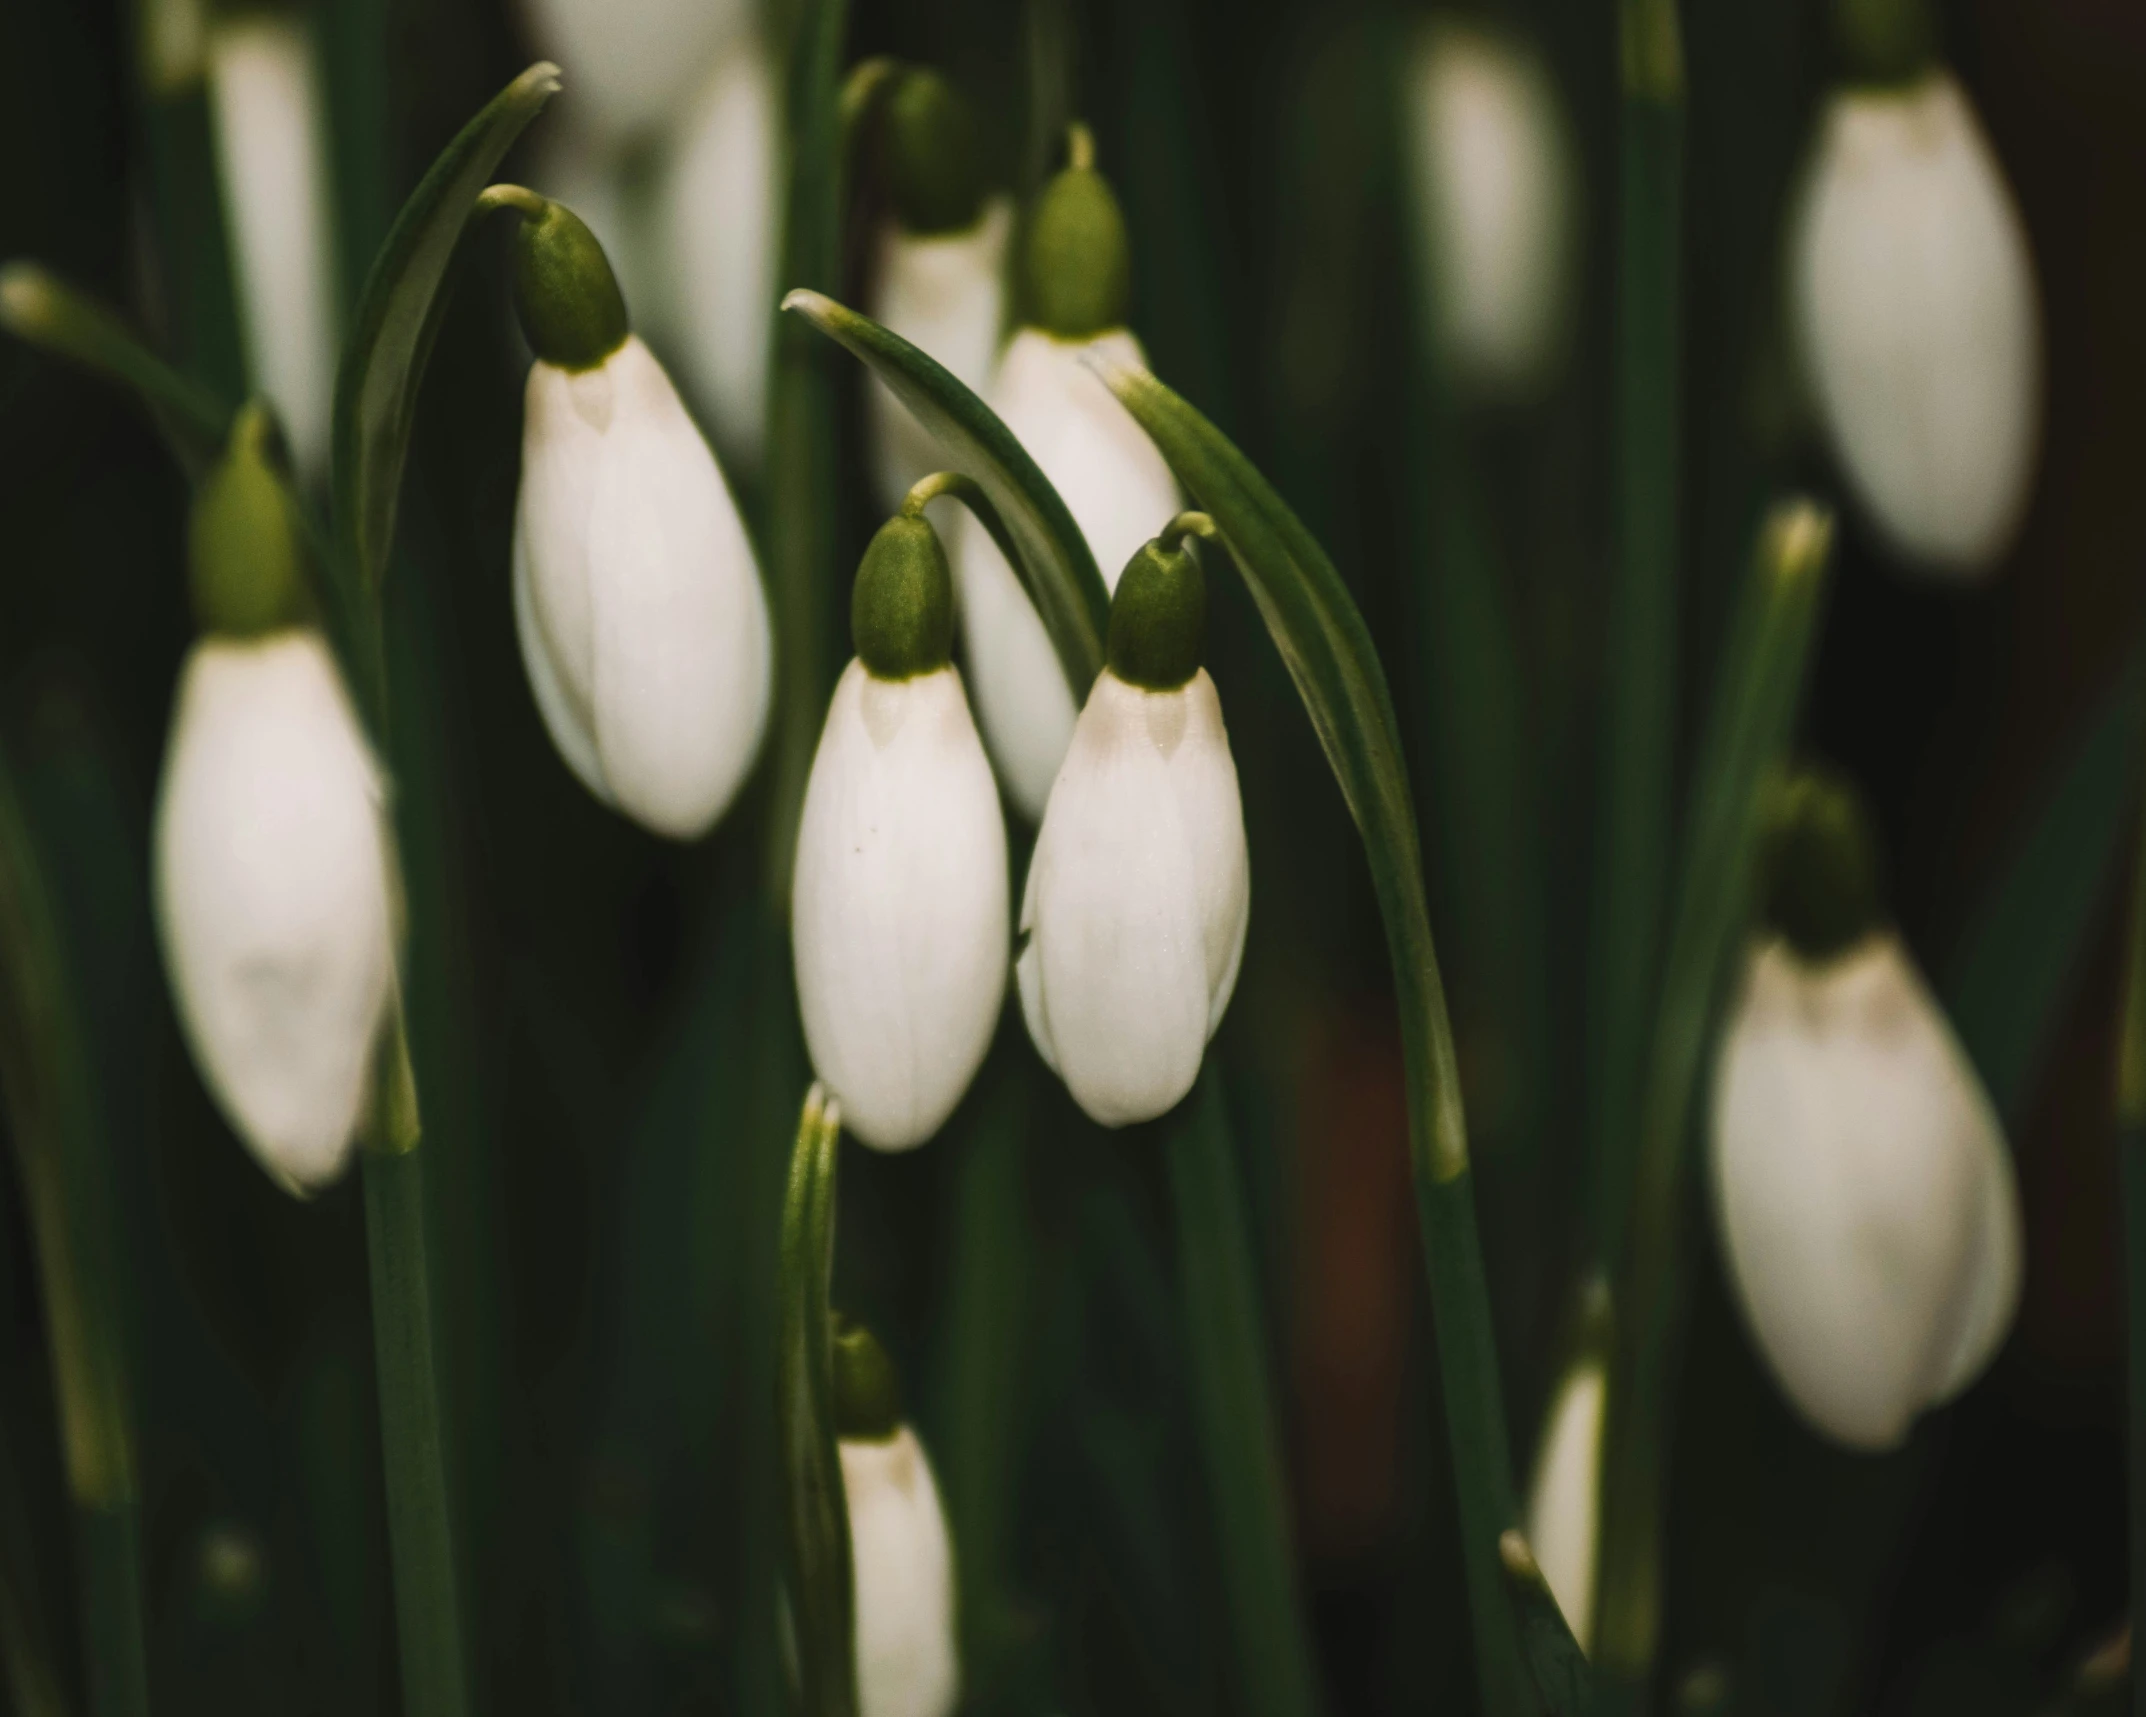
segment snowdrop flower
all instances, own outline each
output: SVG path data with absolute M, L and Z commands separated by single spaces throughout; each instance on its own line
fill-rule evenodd
M 936 1133 L 969 1085 L 989 1045 L 1003 1000 L 1009 948 L 1006 841 L 998 794 L 950 654 L 953 626 L 951 574 L 938 538 L 922 514 L 927 484 L 868 547 L 853 592 L 852 624 L 857 653 L 837 684 L 807 785 L 797 845 L 792 915 L 796 980 L 808 1047 L 817 1074 L 840 1101 L 844 1122 L 862 1142 L 886 1150 L 910 1148 Z
M 1574 250 L 1573 149 L 1561 106 L 1547 70 L 1533 53 L 1505 36 L 1443 18 L 1428 29 L 1409 71 L 1407 169 L 1411 180 L 1428 325 L 1454 381 L 1480 394 L 1525 395 L 1549 379 L 1563 351 Z
M 561 63 L 591 124 L 614 140 L 630 140 L 660 127 L 686 99 L 700 75 L 726 44 L 750 29 L 752 9 L 744 0 L 525 0 L 530 34 L 544 55 Z
M 1884 537 L 1911 562 L 1940 573 L 1969 578 L 1987 570 L 2008 548 L 2025 508 L 2036 456 L 2042 364 L 2037 291 L 2027 237 L 1997 161 L 1964 92 L 1948 73 L 1933 68 L 1900 85 L 1842 87 L 1826 103 L 1790 230 L 1788 291 L 1792 332 L 1807 385 L 1846 478 Z
M 494 186 L 484 204 L 520 212 L 515 289 L 517 311 L 535 357 L 527 383 L 522 472 L 513 550 L 514 607 L 522 652 L 539 710 L 563 759 L 594 795 L 659 834 L 687 840 L 704 833 L 725 810 L 752 765 L 766 725 L 771 681 L 771 625 L 752 549 L 724 476 L 658 362 L 629 330 L 625 308 L 600 246 L 571 212 L 518 187 Z
M 205 1083 L 236 1133 L 280 1186 L 303 1197 L 341 1175 L 364 1110 L 373 1050 L 393 984 L 393 895 L 383 783 L 302 585 L 297 531 L 285 490 L 264 456 L 270 432 L 265 413 L 249 406 L 235 426 L 231 451 L 200 491 L 192 528 L 193 597 L 203 632 L 182 669 L 154 823 L 155 895 L 161 941 L 179 1019 Z
M 275 403 L 290 435 L 298 467 L 314 480 L 327 472 L 337 348 L 324 108 L 311 31 L 295 17 L 255 15 L 215 26 L 209 37 L 209 63 L 216 146 L 243 318 L 247 360 L 256 388 Z
M 913 1429 L 902 1421 L 893 1369 L 868 1331 L 852 1327 L 838 1331 L 834 1345 L 835 1418 L 852 1548 L 857 1675 L 861 1717 L 947 1717 L 959 1700 L 960 1680 L 955 1634 L 955 1582 L 951 1541 L 929 1460 Z
M 1590 1310 L 1588 1339 L 1559 1382 L 1547 1413 L 1527 1501 L 1525 1538 L 1581 1650 L 1591 1650 L 1599 1536 L 1601 1471 L 1607 1397 L 1607 1358 L 1606 1297 L 1597 1292 Z
M 1771 916 L 1779 929 L 1753 945 L 1717 1068 L 1711 1145 L 1714 1214 L 1730 1279 L 1757 1346 L 1789 1400 L 1818 1431 L 1855 1449 L 1882 1450 L 1903 1442 L 1917 1413 L 1955 1397 L 1985 1369 L 2009 1329 L 2019 1299 L 2022 1241 L 2017 1192 L 1997 1119 L 1973 1070 L 1897 937 L 1878 921 L 1860 827 L 1842 790 L 1808 778 L 1784 797 L 1776 846 L 1792 875 L 1774 880 Z
M 675 322 L 681 356 L 695 397 L 705 403 L 717 442 L 731 461 L 757 468 L 764 440 L 771 325 L 776 303 L 781 179 L 781 102 L 777 66 L 756 33 L 737 38 L 710 70 L 685 114 L 656 193 L 657 244 L 665 275 L 665 326 Z
M 985 197 L 981 156 L 968 106 L 943 78 L 928 69 L 905 72 L 887 101 L 884 126 L 891 212 L 878 237 L 874 315 L 881 323 L 928 354 L 974 392 L 987 389 L 1004 317 L 1006 250 L 1012 226 L 1012 204 L 1003 197 Z M 911 487 L 939 468 L 942 457 L 935 441 L 874 375 L 867 391 L 872 472 L 885 507 L 896 508 Z
M 1160 453 L 1083 359 L 1091 354 L 1123 367 L 1145 367 L 1145 352 L 1123 323 L 1129 288 L 1125 222 L 1108 184 L 1091 167 L 1084 132 L 1076 131 L 1074 164 L 1055 178 L 1038 199 L 1025 240 L 1027 319 L 1001 357 L 987 400 L 1064 499 L 1107 582 L 1173 516 L 1181 502 L 1175 480 Z M 972 518 L 960 521 L 956 562 L 966 661 L 987 745 L 1014 806 L 1031 821 L 1039 817 L 1073 730 L 1077 699 L 1066 684 L 1044 627 L 1013 570 L 983 527 Z
M 1035 1048 L 1087 1113 L 1103 1125 L 1118 1126 L 1160 1115 L 1188 1093 L 1234 988 L 1249 919 L 1249 868 L 1237 779 L 1215 686 L 1199 663 L 1205 592 L 1198 565 L 1173 530 L 1135 555 L 1118 584 L 1110 619 L 1109 663 L 1092 688 L 1051 792 L 1028 872 L 1015 973 L 1024 1015 Z

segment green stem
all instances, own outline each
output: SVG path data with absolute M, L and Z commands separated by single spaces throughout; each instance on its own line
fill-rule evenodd
M 2142 816 L 2142 834 L 2135 864 L 2116 1104 L 2121 1162 L 2128 1297 L 2128 1480 L 2133 1709 L 2137 1717 L 2146 1717 L 2146 1676 L 2137 1664 L 2141 1641 L 2146 1639 L 2146 816 Z
M 1625 1238 L 1648 1007 L 1655 980 L 1672 818 L 1676 670 L 1684 93 L 1677 22 L 1673 0 L 1622 0 L 1623 79 L 1616 303 L 1616 575 L 1608 632 L 1609 706 L 1592 921 L 1589 1001 L 1593 1240 L 1600 1264 L 1614 1270 Z
M 1693 1119 L 1723 980 L 1742 944 L 1748 917 L 1758 801 L 1765 778 L 1786 756 L 1817 615 L 1832 532 L 1830 517 L 1807 503 L 1790 503 L 1769 516 L 1723 659 L 1697 769 L 1674 920 L 1666 946 L 1638 1129 L 1630 1240 L 1619 1290 L 1607 1414 L 1596 1660 L 1606 1701 L 1617 1709 L 1643 1710 L 1661 1632 L 1661 1537 L 1682 1289 L 1681 1237 Z
M 1218 1079 L 1210 1057 L 1194 1096 L 1172 1126 L 1166 1149 L 1174 1198 L 1194 1405 L 1220 1543 L 1220 1559 L 1236 1651 L 1238 1708 L 1257 1717 L 1307 1717 L 1319 1709 L 1314 1659 L 1297 1584 L 1281 1453 L 1246 1205 Z

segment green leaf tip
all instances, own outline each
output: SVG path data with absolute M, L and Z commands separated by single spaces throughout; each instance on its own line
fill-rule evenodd
M 225 455 L 209 472 L 197 492 L 189 521 L 189 586 L 197 622 L 204 634 L 249 639 L 314 618 L 306 579 L 302 531 L 290 489 L 287 455 L 271 412 L 261 401 L 251 401 L 236 414 Z
M 620 348 L 632 330 L 624 299 L 603 247 L 589 228 L 569 207 L 515 185 L 490 186 L 476 199 L 479 212 L 505 208 L 520 216 L 514 243 L 513 298 L 523 332 L 538 359 L 573 372 L 595 368 Z
M 1111 604 L 1108 638 L 1108 660 L 1111 671 L 1122 681 L 1153 691 L 1174 690 L 1186 684 L 1201 668 L 1206 618 L 1206 588 L 1203 570 L 1190 548 L 1166 535 L 1137 550 L 1122 573 Z
M 1821 962 L 1842 954 L 1879 926 L 1883 919 L 1879 857 L 1867 810 L 1852 782 L 1832 769 L 1809 765 L 1772 777 L 1763 789 L 1760 806 L 1759 892 L 1763 917 L 1806 961 Z
M 979 217 L 986 189 L 986 178 L 974 115 L 969 103 L 943 75 L 929 67 L 908 67 L 898 77 L 886 97 L 883 116 L 885 163 L 889 197 L 899 223 L 913 235 L 951 234 L 972 227 Z
M 936 531 L 925 517 L 905 511 L 880 526 L 864 553 L 852 591 L 851 626 L 855 652 L 870 673 L 883 680 L 905 680 L 942 669 L 950 662 L 954 627 L 953 585 L 948 559 Z

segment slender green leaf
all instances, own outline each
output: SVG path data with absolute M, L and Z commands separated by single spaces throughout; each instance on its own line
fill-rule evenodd
M 1757 807 L 1765 778 L 1786 757 L 1816 623 L 1832 535 L 1831 516 L 1804 501 L 1778 506 L 1767 520 L 1721 665 L 1699 757 L 1651 1038 L 1631 1198 L 1631 1235 L 1619 1292 L 1606 1430 L 1602 1566 L 1598 1589 L 1597 1665 L 1620 1708 L 1642 1703 L 1660 1640 L 1660 1539 L 1682 1273 L 1679 1245 L 1692 1123 L 1721 992 L 1744 942 L 1757 840 Z
M 1501 1561 L 1520 1620 L 1522 1639 L 1529 1669 L 1551 1717 L 1582 1717 L 1594 1707 L 1592 1676 L 1584 1652 L 1580 1648 L 1522 1533 L 1508 1530 L 1500 1540 Z
M 72 361 L 132 391 L 191 482 L 198 480 L 223 450 L 233 408 L 150 352 L 118 319 L 33 262 L 16 261 L 0 268 L 0 323 L 27 342 Z
M 1459 1079 L 1422 879 L 1420 847 L 1390 691 L 1364 619 L 1324 551 L 1256 469 L 1206 418 L 1150 374 L 1096 363 L 1098 372 L 1162 451 L 1183 485 L 1213 519 L 1285 661 L 1360 831 L 1386 929 L 1400 1012 L 1409 1099 L 1411 1152 L 1454 1464 L 1484 1706 L 1501 1717 L 1533 1707 L 1496 1544 L 1518 1516 L 1503 1401 L 1475 1213 Z
M 2122 679 L 2081 740 L 2041 811 L 1978 910 L 1946 973 L 1943 991 L 1948 1013 L 2000 1112 L 2016 1119 L 2086 950 L 2087 939 L 2108 890 L 2146 750 L 2146 642 L 2136 647 Z
M 2131 1631 L 2134 1655 L 2146 1633 L 2146 810 L 2142 810 L 2134 867 L 2123 1008 L 2116 1074 L 2115 1112 L 2118 1125 L 2124 1217 L 2128 1327 L 2128 1381 L 2127 1469 Z M 2146 1717 L 2146 1678 L 2133 1659 L 2134 1717 Z
M 832 1324 L 830 1302 L 840 1125 L 838 1108 L 815 1083 L 803 1104 L 783 1214 L 778 1379 L 783 1497 L 792 1575 L 791 1594 L 806 1717 L 855 1717 L 858 1702 L 852 1609 L 853 1593 L 849 1529 L 833 1416 Z
M 1210 1056 L 1192 1100 L 1177 1112 L 1166 1147 L 1174 1198 L 1194 1403 L 1220 1542 L 1220 1559 L 1239 1671 L 1236 1708 L 1257 1717 L 1307 1717 L 1319 1709 L 1314 1659 L 1296 1576 L 1281 1450 L 1246 1205 L 1219 1080 Z
M 1081 698 L 1103 666 L 1109 595 L 1079 527 L 1036 463 L 989 407 L 930 357 L 886 328 L 817 292 L 792 291 L 783 302 L 864 362 L 941 444 L 952 467 L 980 484 L 1018 552 L 1008 556 L 1044 623 L 1070 684 Z

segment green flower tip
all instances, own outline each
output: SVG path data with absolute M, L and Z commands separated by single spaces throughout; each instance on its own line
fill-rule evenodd
M 1833 0 L 1831 21 L 1835 42 L 1849 76 L 1857 82 L 1881 84 L 1904 83 L 1922 73 L 1937 58 L 1938 36 L 1934 12 L 1928 0 Z
M 1145 545 L 1129 560 L 1113 595 L 1108 624 L 1108 662 L 1111 672 L 1126 683 L 1157 691 L 1176 689 L 1186 684 L 1201 667 L 1206 609 L 1204 574 L 1192 552 L 1181 543 L 1166 547 L 1160 538 Z
M 1768 787 L 1761 805 L 1760 889 L 1763 917 L 1803 958 L 1814 963 L 1834 958 L 1860 941 L 1883 922 L 1877 847 L 1861 797 L 1848 779 L 1821 767 L 1802 767 L 1779 778 Z
M 517 186 L 496 185 L 480 195 L 479 209 L 510 208 L 520 215 L 513 266 L 513 296 L 518 318 L 531 348 L 540 360 L 576 372 L 601 364 L 624 343 L 631 330 L 624 300 L 603 248 L 586 224 L 567 207 Z
M 912 234 L 927 235 L 963 231 L 977 222 L 985 193 L 985 177 L 972 109 L 955 88 L 935 70 L 915 67 L 902 74 L 887 100 L 884 118 L 887 178 L 892 205 L 900 224 Z
M 1027 322 L 1064 339 L 1084 339 L 1125 325 L 1130 287 L 1130 250 L 1125 218 L 1108 181 L 1092 167 L 1085 131 L 1077 126 L 1073 162 L 1046 185 L 1031 210 L 1023 254 Z
M 248 638 L 313 618 L 305 578 L 303 541 L 289 486 L 288 465 L 280 434 L 268 409 L 258 401 L 248 403 L 236 416 L 224 456 L 205 478 L 194 499 L 189 532 L 190 591 L 198 625 L 204 632 Z
M 839 1320 L 832 1340 L 834 1424 L 837 1438 L 882 1441 L 894 1436 L 902 1421 L 899 1379 L 892 1362 L 869 1329 Z
M 950 662 L 954 623 L 952 580 L 947 558 L 936 532 L 925 518 L 903 514 L 891 519 L 876 533 L 863 556 L 853 589 L 851 609 L 852 635 L 857 655 L 875 677 L 891 680 L 907 679 L 943 668 Z

